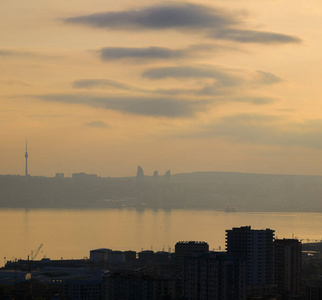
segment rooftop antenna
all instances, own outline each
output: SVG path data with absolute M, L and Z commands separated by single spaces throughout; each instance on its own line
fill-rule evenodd
M 28 158 L 27 143 L 27 138 L 26 141 L 26 145 L 25 160 L 25 175 L 27 178 L 28 174 Z

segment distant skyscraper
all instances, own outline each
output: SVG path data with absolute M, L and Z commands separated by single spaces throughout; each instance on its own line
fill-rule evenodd
M 144 174 L 143 170 L 141 166 L 138 166 L 136 178 L 136 181 L 137 185 L 142 185 L 144 182 Z
M 28 158 L 27 143 L 27 139 L 26 141 L 26 145 L 25 160 L 25 175 L 27 178 L 28 174 Z
M 158 171 L 155 171 L 153 175 L 153 186 L 156 187 L 158 186 Z
M 164 177 L 164 181 L 165 183 L 169 183 L 170 182 L 171 172 L 169 169 L 165 174 Z

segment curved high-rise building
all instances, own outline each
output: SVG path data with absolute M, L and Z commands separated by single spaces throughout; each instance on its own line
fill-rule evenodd
M 144 174 L 143 170 L 141 166 L 138 166 L 136 178 L 136 181 L 137 185 L 142 185 L 144 182 Z
M 28 156 L 27 146 L 27 142 L 26 140 L 26 145 L 25 160 L 25 175 L 27 178 L 28 174 L 28 158 L 29 154 Z
M 169 183 L 170 182 L 171 172 L 169 169 L 165 174 L 164 177 L 164 181 L 165 183 Z

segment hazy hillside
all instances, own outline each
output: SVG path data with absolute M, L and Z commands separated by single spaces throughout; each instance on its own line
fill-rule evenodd
M 80 177 L 70 178 L 29 177 L 19 176 L 0 176 L 0 207 L 31 208 L 94 208 L 98 207 L 115 208 L 129 207 L 140 208 L 164 208 L 213 209 L 224 210 L 228 208 L 235 208 L 239 211 L 314 211 L 322 212 L 322 177 L 318 176 L 277 175 L 217 172 L 195 172 L 195 173 L 171 175 L 168 181 L 162 175 L 155 179 L 151 176 L 145 176 L 143 181 L 137 182 L 136 177 L 118 178 L 103 178 L 84 175 Z
M 224 207 L 224 205 L 236 206 L 240 210 L 286 211 L 322 211 L 322 176 L 316 176 L 280 175 L 237 173 L 213 172 L 197 172 L 188 174 L 177 174 L 172 176 L 172 182 L 183 184 L 190 192 L 196 198 L 200 197 L 211 205 L 210 203 L 215 203 Z

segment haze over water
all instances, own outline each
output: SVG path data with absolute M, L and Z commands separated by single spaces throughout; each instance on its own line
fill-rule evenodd
M 210 249 L 225 248 L 225 230 L 234 227 L 251 225 L 253 229 L 271 228 L 275 230 L 275 235 L 279 238 L 291 238 L 292 234 L 299 239 L 321 240 L 322 213 L 256 213 L 242 212 L 230 213 L 206 210 L 153 210 L 112 209 L 108 210 L 0 210 L 0 229 L 2 240 L 1 244 L 0 265 L 4 264 L 5 260 L 12 260 L 16 258 L 26 259 L 29 254 L 43 243 L 42 251 L 38 254 L 37 259 L 46 257 L 53 259 L 83 258 L 88 256 L 91 249 L 101 248 L 105 247 L 114 250 L 133 250 L 137 251 L 153 249 L 155 251 L 174 249 L 175 243 L 181 240 L 190 240 L 205 241 L 209 243 Z

